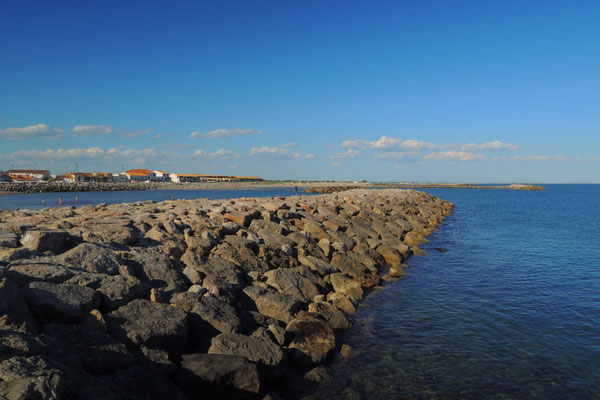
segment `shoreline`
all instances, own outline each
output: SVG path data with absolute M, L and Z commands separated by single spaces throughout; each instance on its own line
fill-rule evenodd
M 332 193 L 345 190 L 356 189 L 388 188 L 401 189 L 501 189 L 524 190 L 545 190 L 543 186 L 525 184 L 495 185 L 482 185 L 459 183 L 417 183 L 399 182 L 395 183 L 345 182 L 299 181 L 266 181 L 264 182 L 214 182 L 192 183 L 159 182 L 137 183 L 97 183 L 93 182 L 77 183 L 54 182 L 40 183 L 0 183 L 0 195 L 14 193 L 52 193 L 85 192 L 118 191 L 172 190 L 267 190 L 271 188 L 288 188 L 292 187 L 305 188 L 306 193 Z
M 41 379 L 49 389 L 65 394 L 92 393 L 102 387 L 125 398 L 140 392 L 145 384 L 161 386 L 160 393 L 183 399 L 200 390 L 210 398 L 260 398 L 270 393 L 292 398 L 300 397 L 297 385 L 308 390 L 318 382 L 322 364 L 333 356 L 337 335 L 350 327 L 353 314 L 366 292 L 380 286 L 382 279 L 391 280 L 404 276 L 404 261 L 411 255 L 420 253 L 419 246 L 452 210 L 453 205 L 422 192 L 396 189 L 376 190 L 361 189 L 332 194 L 278 198 L 205 199 L 57 208 L 40 211 L 26 210 L 0 211 L 0 294 L 11 294 L 0 344 L 6 349 L 5 360 L 22 372 L 4 384 L 22 391 L 44 390 L 28 383 Z

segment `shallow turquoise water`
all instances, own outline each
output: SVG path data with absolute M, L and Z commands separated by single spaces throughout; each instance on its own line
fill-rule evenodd
M 457 204 L 456 210 L 423 248 L 429 254 L 410 259 L 408 263 L 413 266 L 406 278 L 368 296 L 355 316 L 354 326 L 340 339 L 353 347 L 357 355 L 349 361 L 334 361 L 332 365 L 333 383 L 324 389 L 325 397 L 338 399 L 600 399 L 600 185 L 547 185 L 547 192 L 522 192 L 507 190 L 473 190 L 435 189 L 427 192 Z M 435 247 L 447 248 L 447 253 L 436 252 Z
M 273 188 L 242 190 L 156 190 L 134 191 L 96 192 L 43 193 L 27 194 L 0 194 L 0 209 L 41 209 L 45 207 L 59 207 L 59 195 L 63 200 L 63 206 L 73 206 L 91 204 L 96 205 L 100 203 L 114 204 L 119 203 L 126 203 L 149 200 L 160 201 L 170 200 L 172 195 L 175 199 L 191 199 L 204 198 L 217 199 L 249 197 L 295 196 L 294 188 L 285 187 L 281 188 Z M 78 203 L 75 198 L 79 197 Z

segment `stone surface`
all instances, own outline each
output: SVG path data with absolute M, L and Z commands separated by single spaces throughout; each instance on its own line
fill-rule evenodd
M 122 262 L 121 258 L 111 249 L 107 247 L 91 243 L 83 243 L 60 256 L 59 261 L 66 265 L 81 269 L 88 272 L 95 273 L 99 273 L 113 275 L 117 273 Z
M 149 348 L 167 351 L 171 358 L 177 358 L 182 354 L 185 348 L 188 324 L 188 317 L 185 311 L 175 307 L 146 300 L 137 299 L 105 316 L 108 332 L 119 341 L 134 347 L 143 345 Z
M 204 398 L 213 399 L 246 399 L 259 393 L 261 385 L 258 369 L 255 364 L 240 356 L 217 354 L 197 354 L 184 355 L 176 379 L 177 384 L 192 398 L 196 398 L 201 393 Z
M 88 313 L 99 306 L 100 302 L 100 296 L 98 292 L 90 288 L 76 285 L 64 284 L 57 284 L 46 282 L 32 282 L 23 290 L 31 311 L 40 321 L 48 322 L 74 323 L 79 321 Z
M 41 281 L 55 283 L 60 283 L 64 282 L 73 276 L 75 272 L 72 272 L 60 265 L 44 262 L 16 262 L 10 264 L 8 268 L 8 274 L 9 278 L 22 286 L 35 281 Z
M 211 345 L 208 351 L 209 354 L 221 354 L 241 356 L 251 361 L 270 366 L 278 366 L 282 364 L 284 356 L 281 347 L 273 343 L 260 338 L 251 337 L 235 333 L 222 333 L 213 338 Z
M 31 315 L 22 292 L 17 284 L 8 279 L 5 278 L 0 280 L 0 327 L 3 328 L 7 327 L 20 328 L 29 331 L 33 331 L 36 329 L 37 325 L 32 315 Z
M 61 250 L 65 245 L 70 236 L 66 231 L 61 230 L 39 229 L 33 229 L 26 231 L 21 240 L 22 245 L 31 250 L 42 252 L 49 251 L 56 252 Z
M 324 362 L 335 347 L 335 336 L 333 331 L 327 322 L 318 318 L 316 314 L 305 313 L 291 321 L 285 329 L 294 336 L 288 347 L 292 350 L 291 354 L 292 358 L 297 365 L 306 367 Z

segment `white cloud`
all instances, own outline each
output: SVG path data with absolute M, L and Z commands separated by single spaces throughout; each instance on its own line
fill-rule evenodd
M 465 144 L 461 146 L 461 151 L 470 152 L 476 151 L 499 150 L 505 150 L 514 151 L 520 148 L 518 145 L 511 143 L 504 143 L 500 141 L 496 140 L 496 141 L 481 143 L 479 144 L 475 143 L 471 143 Z
M 191 132 L 189 135 L 190 138 L 204 137 L 213 139 L 231 137 L 247 135 L 254 134 L 262 134 L 263 132 L 259 130 L 251 129 L 243 129 L 237 128 L 235 129 L 218 129 L 211 131 L 207 133 L 203 133 L 198 131 Z
M 278 147 L 283 148 L 292 148 L 297 147 L 297 143 L 295 142 L 291 142 L 289 143 L 285 143 L 278 146 Z
M 478 154 L 467 152 L 461 151 L 451 150 L 446 152 L 436 152 L 428 154 L 423 159 L 427 161 L 432 160 L 446 161 L 450 162 L 455 161 L 463 161 L 484 160 L 485 156 Z
M 499 161 L 506 160 L 506 157 L 504 156 L 494 156 L 488 159 L 491 161 Z
M 163 135 L 162 133 L 161 133 L 158 134 L 154 136 L 155 139 L 159 139 L 164 136 Z
M 152 130 L 150 129 L 143 129 L 145 130 L 140 130 L 128 132 L 124 132 L 119 135 L 120 137 L 125 138 L 134 138 L 140 136 L 149 134 Z
M 283 148 L 279 146 L 275 147 L 263 146 L 261 147 L 253 147 L 250 152 L 250 156 L 259 156 L 274 157 L 288 159 L 312 159 L 316 157 L 315 154 L 307 154 L 305 155 L 301 153 L 296 151 L 292 151 L 287 148 Z
M 36 150 L 18 151 L 10 154 L 7 158 L 14 159 L 22 159 L 20 158 L 37 159 L 41 158 L 48 159 L 57 159 L 80 158 L 96 158 L 105 154 L 104 150 L 98 147 L 93 147 L 85 149 L 81 148 L 71 149 L 58 149 Z
M 64 136 L 64 131 L 61 129 L 53 128 L 46 124 L 38 124 L 25 127 L 11 127 L 4 129 L 0 129 L 0 137 L 8 139 L 20 139 L 33 138 L 56 139 Z
M 341 152 L 332 154 L 329 158 L 333 160 L 346 159 L 355 159 L 360 153 L 360 151 L 353 149 L 349 149 L 345 152 Z
M 207 152 L 205 150 L 199 149 L 194 152 L 194 156 L 206 156 L 207 154 Z
M 400 160 L 408 158 L 415 158 L 419 156 L 419 152 L 404 151 L 406 152 L 394 151 L 388 151 L 386 152 L 377 152 L 374 157 L 374 158 L 379 159 Z
M 354 140 L 349 140 L 342 142 L 341 148 L 362 150 L 371 149 L 403 149 L 413 151 L 421 151 L 424 149 L 434 149 L 440 146 L 434 143 L 423 142 L 412 139 L 404 141 L 402 138 L 396 138 L 381 136 L 378 140 L 374 141 Z
M 218 158 L 229 158 L 237 156 L 230 150 L 220 149 L 208 155 L 211 157 Z
M 112 127 L 104 125 L 78 125 L 73 128 L 73 132 L 83 135 L 106 135 L 111 134 L 114 130 Z
M 537 162 L 556 161 L 569 161 L 571 160 L 569 158 L 563 155 L 531 155 L 525 156 L 515 155 L 509 160 L 518 161 L 533 161 Z M 573 159 L 572 161 L 578 161 L 578 159 Z
M 164 152 L 160 152 L 153 148 L 148 148 L 139 150 L 137 149 L 127 149 L 123 150 L 116 148 L 110 148 L 106 153 L 106 159 L 126 159 L 128 160 L 138 158 L 153 157 L 157 157 L 161 155 L 166 157 L 167 156 L 172 156 L 172 153 Z
M 332 161 L 330 165 L 334 167 L 341 166 L 342 164 L 342 162 L 340 161 Z

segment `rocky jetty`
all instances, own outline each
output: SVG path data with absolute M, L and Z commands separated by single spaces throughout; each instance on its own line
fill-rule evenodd
M 72 192 L 86 192 L 109 191 L 132 191 L 141 190 L 160 189 L 160 183 L 114 183 L 92 182 L 71 183 L 67 182 L 57 181 L 55 182 L 44 182 L 28 183 L 22 182 L 0 183 L 0 192 L 35 193 L 49 193 Z
M 301 398 L 300 388 L 325 377 L 320 365 L 336 352 L 336 334 L 352 326 L 352 316 L 365 292 L 387 279 L 403 275 L 404 262 L 452 209 L 452 204 L 413 190 L 359 190 L 326 195 L 279 198 L 150 202 L 33 210 L 0 211 L 0 398 L 88 399 L 255 399 Z

